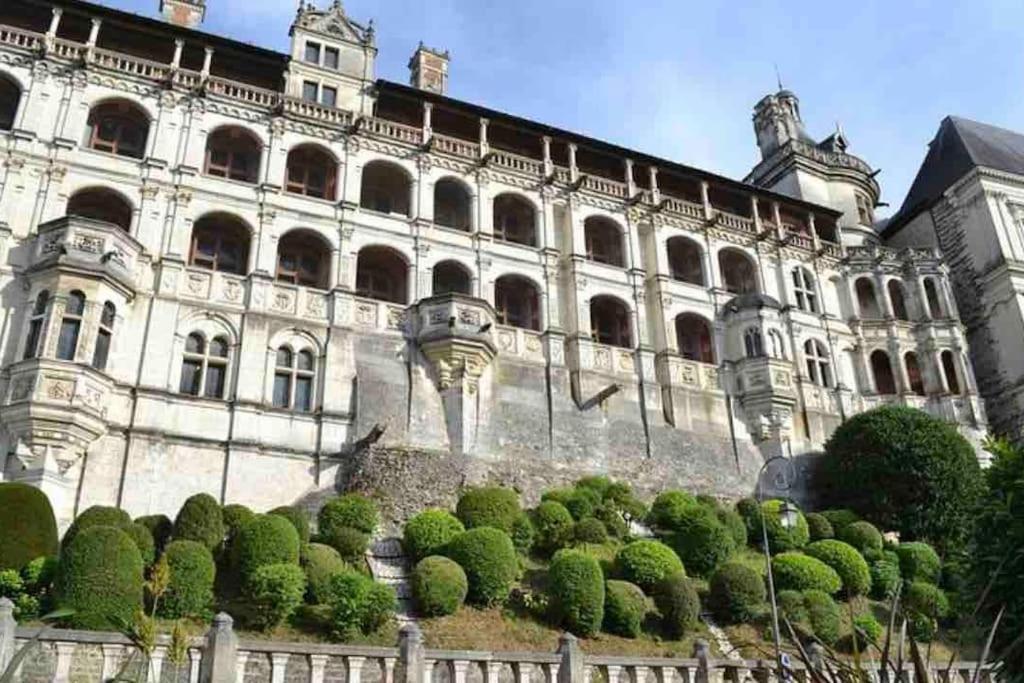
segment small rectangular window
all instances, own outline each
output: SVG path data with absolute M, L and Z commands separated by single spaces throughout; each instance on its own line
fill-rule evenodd
M 324 57 L 324 67 L 330 69 L 338 70 L 339 60 L 339 52 L 337 48 L 325 48 Z
M 295 402 L 295 409 L 304 412 L 310 412 L 312 404 L 312 389 L 313 381 L 311 377 L 298 377 L 296 381 Z
M 321 103 L 326 106 L 331 107 L 336 107 L 337 92 L 336 88 L 325 86 L 322 88 Z
M 185 360 L 182 365 L 182 371 L 179 391 L 184 394 L 187 394 L 195 396 L 199 395 L 201 372 L 201 362 L 194 360 Z
M 320 61 L 320 52 L 321 48 L 320 44 L 312 42 L 307 42 L 305 46 L 305 60 L 306 62 L 319 65 Z
M 98 331 L 92 366 L 96 369 L 101 371 L 106 369 L 111 340 L 111 333 L 105 330 Z
M 80 326 L 80 321 L 75 319 L 65 319 L 62 322 L 58 340 L 57 357 L 61 360 L 73 361 L 76 353 Z
M 275 374 L 274 380 L 272 401 L 275 408 L 288 408 L 290 397 L 290 374 Z
M 226 366 L 211 364 L 207 365 L 207 372 L 204 395 L 209 398 L 222 398 L 224 390 L 226 375 Z
M 37 318 L 30 322 L 28 338 L 26 342 L 23 358 L 28 359 L 38 356 L 38 346 L 41 333 L 43 318 Z
M 314 103 L 318 101 L 318 84 L 315 82 L 305 81 L 303 85 L 303 94 L 302 96 L 303 100 Z

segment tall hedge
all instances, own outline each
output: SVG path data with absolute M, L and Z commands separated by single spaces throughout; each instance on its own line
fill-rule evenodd
M 56 555 L 59 547 L 57 526 L 51 505 L 45 493 L 22 482 L 0 483 L 0 569 L 14 569 L 19 570 L 37 557 Z
M 466 574 L 469 586 L 467 599 L 470 603 L 486 606 L 501 602 L 507 597 L 518 574 L 518 559 L 510 537 L 504 531 L 487 526 L 471 529 L 455 537 L 446 548 L 446 555 L 459 564 Z
M 62 539 L 62 547 L 68 547 L 78 533 L 86 529 L 97 526 L 109 526 L 122 529 L 130 525 L 132 521 L 127 512 L 116 507 L 95 505 L 88 508 L 82 512 L 75 518 Z
M 439 509 L 428 509 L 417 514 L 406 522 L 403 532 L 403 549 L 414 561 L 418 561 L 428 556 L 440 554 L 447 543 L 465 530 L 462 522 L 448 511 Z
M 461 495 L 456 508 L 456 515 L 467 529 L 482 527 L 493 527 L 511 535 L 515 521 L 521 510 L 518 494 L 512 489 L 494 486 L 469 488 Z
M 213 604 L 215 575 L 216 570 L 211 551 L 202 543 L 189 540 L 176 540 L 167 545 L 161 561 L 166 561 L 169 569 L 169 586 L 158 605 L 160 615 L 167 618 L 203 617 Z
M 130 623 L 143 601 L 143 562 L 137 547 L 130 537 L 121 529 L 109 526 L 93 526 L 79 531 L 62 552 L 55 584 L 57 602 L 61 607 L 74 610 L 68 621 L 75 627 L 93 630 L 116 630 L 124 623 Z
M 850 508 L 883 528 L 897 530 L 907 540 L 929 539 L 946 547 L 962 545 L 972 529 L 972 514 L 984 489 L 983 476 L 973 448 L 954 426 L 916 409 L 902 406 L 883 406 L 852 417 L 837 428 L 825 446 L 824 473 L 836 502 Z
M 365 534 L 372 535 L 376 530 L 379 520 L 379 515 L 376 504 L 368 497 L 355 493 L 350 493 L 327 501 L 318 514 L 318 525 L 319 533 L 325 536 L 333 534 L 337 528 L 353 528 Z
M 589 555 L 581 551 L 569 549 L 564 549 L 556 553 L 550 565 L 548 576 L 550 584 L 549 589 L 553 615 L 560 624 L 577 635 L 586 636 L 596 633 L 600 628 L 604 618 L 604 610 L 605 598 L 603 573 L 597 561 Z
M 259 567 L 274 564 L 298 564 L 300 544 L 298 534 L 293 525 L 285 518 L 275 515 L 257 515 L 240 530 L 232 546 L 233 564 L 239 576 L 243 581 Z
M 201 543 L 212 551 L 220 545 L 225 536 L 225 530 L 221 507 L 217 500 L 211 495 L 204 493 L 199 493 L 188 498 L 183 505 L 175 519 L 173 537 L 177 540 L 193 540 Z

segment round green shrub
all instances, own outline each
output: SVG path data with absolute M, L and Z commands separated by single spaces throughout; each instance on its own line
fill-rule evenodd
M 322 534 L 318 537 L 321 541 L 335 549 L 341 556 L 343 560 L 354 568 L 359 568 L 365 564 L 365 556 L 370 544 L 370 536 L 365 533 L 354 528 L 346 527 L 336 527 L 328 534 Z
M 781 590 L 785 589 L 802 591 L 813 590 L 820 590 L 830 594 L 838 592 L 843 585 L 840 577 L 835 570 L 820 560 L 813 557 L 796 552 L 786 552 L 775 556 L 772 561 L 772 571 L 776 587 Z
M 267 514 L 276 515 L 284 517 L 295 527 L 300 539 L 300 544 L 304 544 L 308 542 L 310 538 L 310 521 L 306 512 L 294 506 L 280 506 L 269 511 Z
M 161 560 L 167 563 L 169 574 L 168 588 L 158 603 L 159 614 L 166 618 L 173 619 L 204 616 L 213 604 L 216 568 L 211 551 L 203 543 L 187 540 L 177 540 L 168 544 Z
M 135 524 L 141 524 L 148 529 L 153 539 L 155 547 L 155 553 L 158 558 L 161 555 L 173 536 L 173 523 L 166 515 L 160 514 L 137 517 Z
M 815 636 L 827 645 L 834 645 L 839 640 L 841 625 L 841 608 L 829 594 L 820 590 L 808 590 L 803 593 L 808 615 L 808 621 Z
M 826 444 L 822 473 L 837 503 L 856 511 L 882 528 L 898 531 L 907 540 L 936 539 L 953 548 L 965 542 L 973 523 L 972 517 L 984 489 L 984 479 L 974 449 L 953 425 L 919 410 L 903 406 L 883 406 L 854 416 L 839 425 Z
M 628 638 L 637 638 L 641 632 L 642 623 L 647 612 L 647 599 L 642 590 L 634 584 L 626 581 L 610 580 L 605 582 L 605 608 L 603 626 L 603 630 L 609 633 Z
M 429 556 L 419 561 L 413 571 L 411 583 L 412 592 L 418 614 L 427 617 L 454 614 L 464 603 L 468 590 L 468 579 L 462 568 L 455 562 L 448 558 L 440 556 Z
M 42 556 L 55 556 L 58 551 L 58 531 L 52 507 L 46 495 L 38 488 L 19 482 L 0 483 L 0 569 L 10 568 L 20 570 L 31 561 Z
M 278 564 L 297 564 L 299 557 L 299 537 L 293 525 L 285 518 L 275 515 L 256 515 L 251 521 L 242 527 L 232 545 L 233 563 L 244 586 L 249 576 L 259 567 Z
M 700 604 L 698 593 L 691 580 L 682 573 L 676 573 L 668 576 L 658 582 L 653 591 L 654 602 L 661 616 L 662 626 L 666 634 L 675 639 L 680 638 L 697 625 L 699 620 Z
M 333 635 L 340 640 L 349 640 L 358 633 L 368 634 L 376 630 L 394 615 L 398 603 L 393 589 L 389 586 L 375 582 L 367 576 L 353 570 L 347 570 L 333 576 L 330 587 L 331 624 Z
M 922 614 L 911 614 L 909 618 L 909 633 L 914 640 L 925 643 L 932 641 L 936 634 L 938 629 L 937 621 Z
M 831 539 L 835 537 L 835 532 L 831 524 L 825 516 L 819 513 L 809 513 L 805 515 L 808 525 L 809 537 L 812 542 L 822 540 Z
M 15 599 L 25 590 L 25 583 L 22 577 L 18 571 L 14 569 L 0 570 L 0 597 Z
M 279 563 L 259 566 L 245 579 L 244 592 L 249 613 L 249 625 L 260 630 L 269 630 L 283 623 L 302 603 L 306 588 L 306 578 L 301 568 L 294 563 Z
M 575 520 L 579 521 L 594 516 L 601 503 L 601 497 L 597 491 L 591 488 L 582 487 L 573 489 L 571 494 L 563 503 Z
M 330 583 L 335 574 L 350 568 L 344 561 L 338 551 L 329 545 L 317 543 L 311 543 L 306 546 L 304 555 L 303 566 L 307 582 L 307 596 L 312 604 L 324 604 L 329 598 Z
M 941 619 L 949 614 L 949 602 L 947 597 L 941 589 L 931 583 L 923 581 L 914 581 L 907 586 L 904 602 L 909 612 L 926 616 L 932 619 Z
M 485 526 L 471 529 L 455 537 L 446 547 L 446 555 L 459 564 L 466 574 L 469 586 L 467 600 L 473 604 L 487 606 L 501 602 L 507 597 L 518 574 L 518 559 L 510 537 L 504 532 L 492 527 Z
M 672 548 L 656 540 L 642 539 L 631 542 L 620 549 L 615 557 L 615 567 L 618 574 L 625 580 L 636 584 L 645 590 L 650 590 L 662 579 L 672 574 L 685 571 L 683 563 Z
M 119 528 L 99 525 L 79 530 L 62 552 L 55 582 L 57 602 L 61 607 L 74 610 L 68 621 L 73 627 L 94 630 L 117 630 L 122 623 L 130 623 L 143 603 L 143 562 L 137 547 L 130 537 Z
M 779 590 L 776 595 L 777 604 L 780 616 L 787 618 L 793 625 L 807 623 L 808 619 L 807 607 L 805 603 L 804 596 L 800 591 L 788 590 Z
M 510 536 L 517 551 L 525 555 L 529 553 L 533 548 L 535 536 L 535 531 L 529 514 L 525 511 L 521 511 L 513 523 L 512 530 Z
M 49 589 L 55 577 L 58 565 L 58 559 L 54 556 L 38 557 L 25 565 L 21 572 L 21 576 L 25 583 L 26 590 L 34 594 L 41 593 Z
M 678 520 L 685 511 L 697 505 L 696 497 L 686 492 L 679 490 L 668 490 L 661 493 L 657 496 L 652 504 L 646 521 L 650 526 L 663 529 L 674 529 Z
M 853 637 L 859 652 L 865 652 L 871 645 L 875 645 L 879 643 L 884 632 L 883 627 L 871 613 L 864 613 L 855 616 L 852 623 Z
M 442 553 L 445 546 L 456 536 L 465 530 L 461 521 L 449 512 L 441 509 L 429 509 L 415 515 L 406 522 L 403 532 L 403 548 L 413 561 L 418 561 L 428 556 Z
M 827 519 L 831 525 L 836 535 L 840 534 L 845 527 L 861 520 L 857 513 L 848 509 L 830 509 L 819 512 L 819 514 Z
M 250 521 L 255 517 L 255 513 L 249 508 L 240 504 L 230 504 L 222 507 L 222 519 L 225 529 L 226 536 L 230 539 L 236 536 L 241 527 Z
M 864 521 L 858 521 L 845 526 L 838 538 L 852 546 L 861 553 L 872 552 L 881 552 L 883 545 L 883 537 L 880 531 L 871 523 Z
M 595 518 L 601 521 L 604 525 L 609 535 L 619 539 L 626 537 L 629 532 L 629 525 L 626 520 L 623 512 L 616 503 L 605 501 L 598 508 L 595 512 Z
M 603 522 L 594 517 L 581 520 L 575 523 L 572 532 L 573 539 L 576 543 L 597 544 L 601 544 L 606 543 L 609 539 L 608 532 Z
M 898 556 L 901 573 L 904 579 L 909 582 L 922 581 L 937 584 L 941 574 L 941 561 L 938 555 L 930 545 L 922 542 L 908 542 L 899 544 L 896 550 Z
M 190 497 L 185 501 L 174 522 L 173 536 L 175 540 L 192 540 L 202 543 L 208 548 L 213 550 L 221 544 L 225 536 L 225 528 L 220 504 L 210 494 L 200 493 Z
M 327 501 L 318 514 L 318 529 L 321 536 L 328 537 L 333 535 L 338 528 L 351 528 L 371 536 L 376 530 L 379 523 L 379 515 L 376 504 L 370 499 L 360 494 L 350 493 Z
M 138 549 L 144 564 L 147 567 L 152 564 L 156 557 L 156 548 L 153 536 L 145 525 L 138 523 L 132 523 L 122 529 L 133 541 Z
M 468 488 L 462 495 L 457 503 L 456 514 L 467 529 L 482 527 L 493 527 L 510 535 L 514 523 L 521 511 L 518 494 L 512 489 L 494 486 Z
M 743 520 L 747 530 L 748 543 L 762 538 L 761 515 L 761 507 L 757 500 L 753 498 L 747 497 L 737 501 L 735 505 L 735 510 Z
M 548 575 L 549 581 L 550 603 L 553 615 L 557 623 L 578 636 L 587 636 L 598 632 L 603 621 L 605 596 L 603 574 L 597 560 L 585 553 L 577 550 L 563 549 L 556 553 L 550 565 Z
M 590 489 L 594 491 L 600 499 L 604 499 L 616 485 L 610 478 L 604 475 L 590 475 L 581 478 L 575 482 L 574 488 L 586 489 Z
M 766 598 L 766 591 L 764 581 L 761 575 L 751 567 L 735 562 L 728 562 L 719 567 L 711 577 L 708 597 L 709 607 L 717 619 L 724 623 L 743 623 L 750 620 L 762 611 Z
M 550 554 L 568 545 L 573 538 L 574 522 L 572 515 L 561 503 L 551 500 L 541 501 L 533 513 L 533 525 L 536 533 L 535 546 L 542 553 Z
M 718 520 L 728 531 L 733 540 L 733 544 L 735 548 L 742 548 L 746 546 L 748 541 L 747 528 L 744 519 L 734 510 L 723 507 L 719 507 L 715 510 L 715 514 Z
M 700 576 L 707 576 L 720 564 L 729 558 L 735 550 L 734 538 L 730 532 L 719 520 L 715 512 L 703 506 L 693 506 L 681 515 L 676 523 L 675 530 L 671 538 L 673 547 L 685 566 L 693 573 Z
M 894 596 L 901 580 L 901 575 L 899 565 L 883 558 L 870 563 L 869 567 L 872 581 L 872 597 L 879 600 L 888 600 Z
M 869 566 L 862 556 L 852 545 L 833 539 L 828 539 L 811 543 L 806 549 L 807 554 L 823 562 L 834 570 L 839 576 L 842 582 L 842 587 L 846 595 L 851 596 L 869 594 L 871 587 L 871 576 Z
M 77 534 L 86 529 L 96 526 L 108 526 L 123 529 L 133 523 L 130 517 L 125 511 L 115 507 L 95 505 L 88 508 L 78 515 L 65 533 L 62 543 L 63 548 L 69 546 Z
M 790 528 L 783 527 L 780 512 L 783 501 L 776 499 L 765 501 L 762 505 L 762 513 L 770 547 L 772 554 L 801 549 L 809 542 L 809 531 L 806 519 L 801 511 L 796 513 L 796 525 Z M 760 530 L 757 538 L 761 538 Z

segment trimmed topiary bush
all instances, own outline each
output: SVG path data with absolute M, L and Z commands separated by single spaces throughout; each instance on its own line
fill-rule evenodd
M 51 505 L 45 494 L 39 489 L 20 482 L 0 483 L 0 570 L 9 568 L 19 570 L 38 557 L 56 555 L 59 547 L 57 526 Z
M 576 523 L 573 528 L 572 533 L 573 538 L 576 543 L 589 544 L 601 544 L 606 543 L 609 539 L 608 532 L 603 522 L 596 518 L 586 518 Z
M 842 587 L 846 595 L 851 596 L 869 594 L 871 587 L 871 579 L 870 570 L 867 563 L 859 552 L 853 546 L 838 540 L 831 539 L 814 542 L 806 548 L 806 554 L 823 562 L 834 570 L 839 576 L 842 582 Z
M 630 543 L 621 548 L 615 558 L 616 571 L 625 580 L 634 583 L 645 590 L 650 590 L 661 580 L 672 574 L 685 571 L 683 563 L 673 549 L 657 540 L 641 539 Z
M 864 613 L 853 617 L 851 638 L 855 641 L 858 652 L 864 652 L 872 645 L 878 644 L 881 640 L 884 630 L 882 626 L 871 613 Z
M 439 509 L 428 509 L 414 516 L 406 522 L 403 532 L 403 548 L 413 561 L 418 561 L 427 556 L 441 554 L 445 546 L 456 536 L 465 530 L 462 522 L 448 511 Z
M 168 588 L 158 603 L 159 616 L 172 619 L 194 617 L 205 617 L 213 602 L 216 568 L 212 554 L 206 546 L 199 542 L 187 540 L 177 540 L 168 544 L 160 561 L 167 563 L 169 574 Z
M 97 526 L 108 526 L 120 529 L 127 527 L 132 523 L 130 516 L 124 511 L 115 507 L 97 505 L 88 508 L 76 517 L 66 532 L 62 541 L 62 547 L 68 547 L 77 534 L 86 529 Z
M 303 567 L 306 576 L 307 586 L 307 597 L 312 604 L 321 604 L 326 602 L 329 598 L 330 583 L 336 573 L 350 569 L 336 549 L 328 545 L 317 543 L 311 543 L 305 548 Z
M 666 577 L 657 583 L 653 591 L 654 602 L 661 616 L 661 622 L 666 634 L 673 638 L 680 638 L 697 625 L 700 611 L 700 600 L 692 581 L 682 573 L 676 573 Z
M 558 623 L 576 635 L 587 636 L 598 632 L 603 621 L 605 596 L 603 574 L 597 561 L 586 553 L 576 550 L 564 549 L 557 552 L 550 565 L 548 575 L 551 612 Z
M 930 545 L 922 542 L 900 543 L 896 550 L 898 556 L 901 573 L 904 579 L 909 582 L 921 581 L 936 584 L 941 576 L 941 561 L 938 555 Z
M 652 504 L 647 517 L 647 522 L 650 526 L 663 529 L 674 529 L 678 520 L 684 512 L 697 504 L 696 498 L 689 493 L 679 490 L 669 490 L 661 493 L 657 496 Z
M 321 508 L 318 514 L 318 530 L 320 535 L 324 537 L 331 537 L 339 528 L 351 528 L 371 536 L 376 530 L 379 523 L 379 515 L 376 504 L 370 499 L 360 494 L 350 493 L 330 500 Z
M 831 524 L 825 516 L 819 513 L 809 513 L 805 515 L 808 525 L 810 542 L 835 538 L 835 532 Z
M 217 500 L 207 493 L 200 493 L 190 497 L 185 501 L 174 522 L 173 536 L 175 540 L 193 540 L 203 544 L 212 551 L 220 545 L 225 536 L 225 530 L 221 508 Z
M 693 506 L 679 516 L 671 539 L 673 547 L 685 566 L 693 573 L 700 576 L 707 576 L 720 564 L 729 558 L 735 550 L 733 535 L 719 520 L 715 511 L 703 506 Z
M 880 531 L 871 523 L 864 521 L 858 521 L 845 526 L 838 538 L 852 546 L 862 554 L 872 552 L 881 552 L 883 547 L 883 537 Z
M 512 489 L 495 486 L 468 488 L 462 495 L 457 503 L 456 514 L 467 529 L 483 527 L 493 527 L 510 535 L 514 523 L 521 511 L 518 494 Z
M 156 557 L 156 552 L 154 539 L 148 528 L 144 525 L 139 523 L 132 523 L 122 529 L 134 542 L 139 551 L 145 567 L 147 567 L 152 564 Z
M 898 530 L 903 538 L 940 540 L 952 547 L 963 544 L 972 526 L 972 514 L 984 490 L 983 476 L 974 449 L 954 426 L 919 410 L 903 406 L 884 406 L 850 417 L 835 430 L 826 445 L 823 475 L 830 485 L 836 501 L 887 529 Z
M 722 507 L 717 507 L 715 513 L 718 520 L 728 531 L 733 540 L 734 547 L 738 549 L 746 546 L 748 542 L 747 528 L 744 519 L 734 510 Z
M 541 502 L 533 512 L 533 523 L 536 534 L 535 541 L 535 547 L 542 553 L 550 554 L 568 545 L 573 538 L 574 522 L 572 515 L 562 504 L 553 500 L 547 500 Z
M 841 608 L 828 593 L 818 590 L 809 590 L 804 592 L 804 600 L 808 615 L 808 622 L 815 636 L 827 645 L 834 645 L 839 640 L 841 625 Z
M 870 563 L 869 567 L 872 581 L 872 597 L 879 600 L 886 600 L 894 596 L 901 580 L 901 575 L 899 565 L 883 558 Z
M 254 629 L 269 630 L 283 623 L 302 603 L 306 588 L 306 578 L 301 568 L 295 564 L 287 563 L 280 563 L 259 566 L 245 580 L 244 589 L 249 615 L 249 623 Z
M 330 534 L 322 534 L 318 537 L 321 541 L 335 549 L 341 556 L 343 560 L 354 568 L 359 568 L 365 564 L 365 555 L 369 547 L 370 541 L 369 535 L 351 527 L 335 527 Z
M 510 536 L 517 551 L 525 555 L 529 553 L 533 547 L 535 535 L 535 531 L 530 517 L 525 511 L 521 511 L 513 523 L 512 530 Z
M 603 631 L 628 638 L 637 638 L 641 632 L 642 623 L 647 612 L 647 599 L 642 590 L 634 584 L 626 581 L 610 580 L 605 582 L 605 608 L 603 626 Z
M 749 566 L 735 562 L 729 562 L 718 568 L 710 578 L 708 604 L 717 619 L 724 623 L 741 623 L 749 621 L 762 611 L 766 598 L 766 591 L 764 581 L 761 575 Z
M 234 537 L 243 525 L 249 522 L 255 517 L 255 513 L 249 508 L 240 504 L 230 504 L 222 507 L 222 519 L 225 529 L 226 538 L 230 539 Z
M 465 572 L 457 563 L 448 558 L 440 556 L 430 556 L 419 561 L 415 567 L 412 575 L 411 586 L 417 612 L 426 617 L 450 615 L 455 613 L 462 605 L 466 598 L 468 590 L 468 582 Z
M 786 618 L 794 625 L 807 623 L 808 615 L 803 593 L 792 590 L 781 590 L 777 592 L 776 599 L 780 615 Z
M 352 570 L 346 570 L 334 576 L 330 586 L 331 623 L 333 635 L 340 640 L 347 640 L 359 633 L 368 634 L 378 629 L 393 616 L 397 605 L 397 600 L 393 588 L 377 583 L 365 575 Z
M 138 609 L 142 608 L 143 592 L 143 562 L 135 543 L 122 529 L 98 525 L 79 530 L 62 552 L 55 583 L 57 602 L 63 608 L 75 610 L 68 620 L 73 627 L 94 630 L 117 630 L 122 623 L 130 623 Z
M 830 509 L 822 511 L 819 514 L 827 519 L 832 526 L 835 534 L 838 535 L 847 526 L 861 520 L 857 513 L 851 510 L 842 508 L 844 509 Z
M 297 564 L 299 557 L 299 537 L 293 525 L 285 518 L 275 515 L 256 515 L 251 521 L 241 528 L 232 547 L 234 565 L 244 586 L 247 582 L 249 576 L 259 567 L 277 564 Z
M 160 514 L 139 517 L 135 521 L 136 524 L 141 524 L 147 528 L 152 536 L 155 547 L 155 553 L 158 558 L 161 555 L 173 536 L 173 523 L 166 515 Z
M 300 539 L 300 544 L 304 544 L 308 542 L 310 538 L 310 521 L 308 516 L 305 511 L 293 506 L 280 506 L 269 511 L 267 514 L 282 516 L 287 519 L 295 527 Z
M 778 555 L 772 559 L 772 570 L 776 587 L 781 590 L 796 590 L 800 591 L 815 590 L 820 590 L 830 594 L 838 592 L 842 586 L 842 581 L 836 571 L 820 560 L 813 557 L 796 552 L 786 552 Z
M 42 593 L 50 588 L 54 580 L 58 565 L 58 557 L 38 557 L 24 566 L 21 572 L 21 576 L 24 581 L 26 590 L 34 594 Z
M 796 524 L 791 528 L 783 527 L 780 512 L 783 501 L 775 499 L 766 501 L 762 505 L 762 513 L 772 554 L 801 549 L 809 542 L 809 531 L 806 519 L 800 511 L 796 513 Z M 756 538 L 760 539 L 762 535 L 760 529 Z
M 735 510 L 743 520 L 747 530 L 747 534 L 748 542 L 760 543 L 759 539 L 762 537 L 761 516 L 761 507 L 757 500 L 753 498 L 748 497 L 738 500 L 735 506 Z
M 507 597 L 518 574 L 518 559 L 511 540 L 506 533 L 491 527 L 480 527 L 466 531 L 452 539 L 446 549 L 446 555 L 459 564 L 466 573 L 469 586 L 467 600 L 473 604 L 487 606 L 501 602 Z
M 914 581 L 907 587 L 904 599 L 904 603 L 908 611 L 934 619 L 941 619 L 949 614 L 949 601 L 944 592 L 934 584 L 923 581 Z

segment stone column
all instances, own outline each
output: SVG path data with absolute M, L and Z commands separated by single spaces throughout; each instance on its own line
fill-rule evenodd
M 694 643 L 692 656 L 697 660 L 697 667 L 694 678 L 694 683 L 709 683 L 710 679 L 710 650 L 708 642 L 702 639 L 697 639 Z
M 713 209 L 709 197 L 709 184 L 705 181 L 701 181 L 700 186 L 700 194 L 704 212 L 704 216 L 706 220 L 711 220 L 713 217 Z
M 16 650 L 15 645 L 15 635 L 17 624 L 14 618 L 14 605 L 12 601 L 5 597 L 0 597 L 0 672 L 4 671 L 13 658 Z
M 424 683 L 425 659 L 425 652 L 422 634 L 418 626 L 414 623 L 409 623 L 400 629 L 398 642 L 399 658 L 395 670 L 395 676 L 394 683 Z
M 557 683 L 585 683 L 585 671 L 584 652 L 580 649 L 577 638 L 566 631 L 560 637 L 557 653 L 561 659 L 558 669 Z
M 205 638 L 205 645 L 202 652 L 199 676 L 200 683 L 236 683 L 237 679 L 236 666 L 238 658 L 238 639 L 233 629 L 233 618 L 222 611 L 214 617 L 212 625 Z

